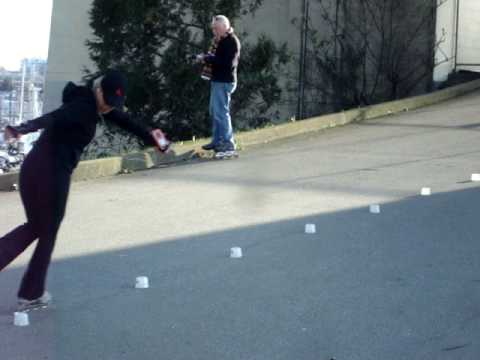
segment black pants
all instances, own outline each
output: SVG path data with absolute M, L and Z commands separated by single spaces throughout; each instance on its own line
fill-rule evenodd
M 26 212 L 27 222 L 0 238 L 0 271 L 17 257 L 32 243 L 38 239 L 36 248 L 23 278 L 19 291 L 18 296 L 27 299 L 35 299 L 41 296 L 45 290 L 47 274 L 58 231 L 64 216 L 69 192 L 71 173 L 60 168 L 54 161 L 55 155 L 50 147 L 44 144 L 39 144 L 30 152 L 22 166 L 20 173 L 20 194 Z

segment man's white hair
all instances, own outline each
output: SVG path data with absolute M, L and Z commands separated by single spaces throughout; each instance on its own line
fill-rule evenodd
M 213 23 L 219 23 L 223 24 L 226 28 L 228 30 L 232 29 L 231 28 L 231 24 L 230 21 L 226 16 L 222 15 L 218 15 L 214 16 L 212 24 Z

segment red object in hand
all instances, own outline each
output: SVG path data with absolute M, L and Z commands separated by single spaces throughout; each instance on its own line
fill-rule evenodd
M 11 143 L 15 141 L 20 139 L 21 135 L 21 134 L 14 130 L 11 126 L 7 126 L 4 131 L 4 136 L 5 140 L 7 143 Z
M 151 134 L 155 141 L 156 145 L 160 151 L 165 152 L 168 150 L 171 143 L 166 137 L 164 133 L 159 129 L 156 129 L 151 132 Z

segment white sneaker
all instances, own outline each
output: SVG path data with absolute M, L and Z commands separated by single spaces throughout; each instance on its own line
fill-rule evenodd
M 18 310 L 21 311 L 27 311 L 45 308 L 50 304 L 53 298 L 51 294 L 47 291 L 45 291 L 43 295 L 40 297 L 36 299 L 30 300 L 18 297 Z
M 238 157 L 238 153 L 234 150 L 226 150 L 228 151 L 224 151 L 216 152 L 215 154 L 215 158 L 218 159 L 222 159 L 229 158 Z

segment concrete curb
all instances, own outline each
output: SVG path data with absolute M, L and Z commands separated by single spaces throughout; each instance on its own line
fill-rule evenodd
M 18 173 L 14 173 L 1 174 L 0 177 L 0 191 L 7 191 L 12 190 L 12 188 L 13 184 L 17 184 L 18 182 Z
M 460 96 L 480 88 L 480 80 L 475 80 L 470 82 L 428 94 L 356 109 L 321 116 L 299 121 L 236 134 L 236 140 L 241 148 L 296 136 L 360 121 L 377 118 L 405 111 L 412 110 L 431 105 Z M 81 181 L 117 175 L 117 174 L 143 170 L 158 166 L 182 162 L 192 158 L 196 149 L 207 141 L 205 138 L 195 142 L 178 143 L 174 145 L 174 151 L 167 154 L 161 154 L 154 150 L 120 156 L 88 161 L 81 161 L 73 175 L 72 181 Z M 0 191 L 7 191 L 11 189 L 13 184 L 18 183 L 18 173 L 0 174 Z
M 300 121 L 283 124 L 280 125 L 238 134 L 236 138 L 240 145 L 244 147 L 290 137 L 296 136 L 314 131 L 318 131 L 347 124 L 386 116 L 405 111 L 413 110 L 445 101 L 465 94 L 480 89 L 480 80 L 474 81 L 428 94 L 370 106 L 312 118 Z

